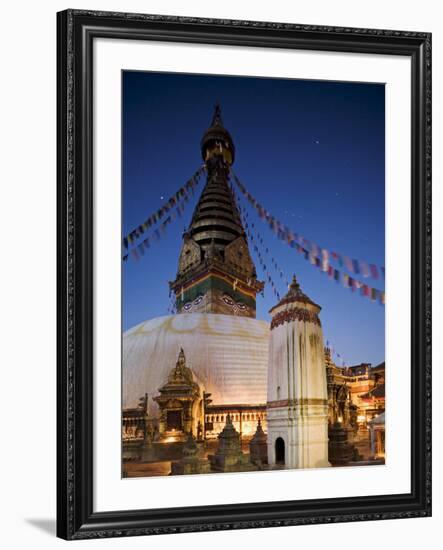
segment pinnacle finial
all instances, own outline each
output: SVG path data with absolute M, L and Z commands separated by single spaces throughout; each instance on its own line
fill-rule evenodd
M 290 288 L 295 290 L 299 288 L 300 286 L 298 282 L 295 274 L 294 273 L 290 286 Z
M 223 126 L 223 123 L 221 113 L 221 107 L 219 101 L 217 101 L 214 108 L 214 112 L 213 119 L 211 125 L 213 126 L 217 125 L 219 126 Z
M 184 351 L 182 347 L 181 346 L 180 351 L 178 357 L 177 363 L 177 367 L 185 365 L 186 361 Z

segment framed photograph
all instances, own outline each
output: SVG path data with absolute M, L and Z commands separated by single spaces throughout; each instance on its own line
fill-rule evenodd
M 76 539 L 429 516 L 431 512 L 431 42 L 430 33 L 69 10 L 58 15 L 58 537 Z

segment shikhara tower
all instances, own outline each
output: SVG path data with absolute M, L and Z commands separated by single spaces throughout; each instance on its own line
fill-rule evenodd
M 322 328 L 318 314 L 321 308 L 302 292 L 300 286 L 294 277 L 288 292 L 270 311 L 272 318 L 270 330 L 267 391 L 268 459 L 269 464 L 281 464 L 288 468 L 312 468 L 329 466 L 328 457 L 328 402 Z
M 201 150 L 207 173 L 207 181 L 194 212 L 189 228 L 183 235 L 183 243 L 179 259 L 177 277 L 169 286 L 176 296 L 177 313 L 215 313 L 256 318 L 256 294 L 263 289 L 264 284 L 257 280 L 256 270 L 249 251 L 246 235 L 234 197 L 228 182 L 230 167 L 235 159 L 235 147 L 231 136 L 223 125 L 220 106 L 216 105 L 211 126 L 204 134 L 201 143 Z

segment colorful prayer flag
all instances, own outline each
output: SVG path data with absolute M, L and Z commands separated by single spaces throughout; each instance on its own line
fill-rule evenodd
M 371 275 L 374 279 L 378 279 L 379 277 L 378 271 L 376 266 L 374 264 L 370 264 L 370 267 Z

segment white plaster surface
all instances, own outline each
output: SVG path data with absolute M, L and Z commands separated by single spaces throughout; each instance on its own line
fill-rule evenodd
M 266 321 L 228 315 L 191 313 L 159 317 L 145 322 L 125 332 L 123 339 L 122 360 L 123 366 L 123 407 L 135 407 L 140 397 L 146 392 L 150 395 L 149 404 L 151 414 L 157 414 L 157 405 L 151 398 L 158 394 L 158 389 L 166 380 L 169 373 L 176 363 L 180 347 L 184 349 L 187 365 L 195 374 L 206 390 L 212 394 L 211 398 L 214 404 L 265 404 L 266 400 L 269 325 Z

